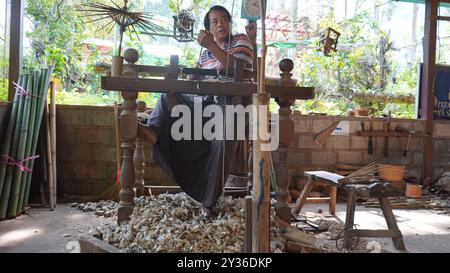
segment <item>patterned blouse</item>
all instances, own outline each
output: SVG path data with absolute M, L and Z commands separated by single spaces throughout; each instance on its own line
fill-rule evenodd
M 253 54 L 253 47 L 251 42 L 247 35 L 243 34 L 237 34 L 231 36 L 230 43 L 226 42 L 222 49 L 228 52 L 235 57 L 245 61 L 245 70 L 252 70 Z M 197 67 L 203 69 L 223 69 L 225 66 L 208 50 L 204 50 L 199 61 L 197 64 Z

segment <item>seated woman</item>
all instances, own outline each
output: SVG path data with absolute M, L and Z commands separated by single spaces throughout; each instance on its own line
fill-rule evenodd
M 163 93 L 152 112 L 146 125 L 140 124 L 138 128 L 138 136 L 153 145 L 153 158 L 167 174 L 174 178 L 183 190 L 194 199 L 202 203 L 204 217 L 207 221 L 211 221 L 213 214 L 213 209 L 222 192 L 222 179 L 228 176 L 232 152 L 233 141 L 225 141 L 225 146 L 223 140 L 185 140 L 175 141 L 171 135 L 171 127 L 177 118 L 171 117 L 171 110 L 174 105 L 181 104 L 188 106 L 192 111 L 194 107 L 194 98 L 199 96 L 184 94 L 179 94 L 172 96 Z M 231 35 L 231 15 L 223 6 L 214 6 L 207 13 L 204 19 L 204 26 L 207 31 L 200 31 L 197 42 L 206 49 L 202 54 L 197 66 L 203 69 L 224 69 L 228 63 L 228 68 L 232 68 L 237 58 L 244 60 L 247 69 L 251 69 L 253 49 L 253 44 L 249 38 L 250 35 L 255 42 L 256 30 L 256 24 L 245 27 L 248 35 L 242 34 Z M 225 101 L 222 97 L 218 99 L 213 96 L 201 96 L 202 107 L 212 104 L 224 105 Z M 202 125 L 208 120 L 203 119 Z M 225 152 L 225 161 L 222 160 Z M 177 98 L 174 102 L 172 98 Z

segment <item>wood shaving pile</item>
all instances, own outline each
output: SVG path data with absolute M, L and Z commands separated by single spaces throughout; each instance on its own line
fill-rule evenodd
M 237 253 L 242 252 L 244 237 L 244 198 L 239 198 L 225 197 L 220 199 L 215 211 L 218 215 L 212 223 L 208 223 L 203 220 L 201 210 L 202 205 L 183 193 L 177 194 L 163 194 L 156 196 L 135 198 L 136 205 L 129 223 L 118 226 L 113 220 L 94 229 L 99 232 L 104 241 L 126 252 L 139 253 L 159 253 L 163 252 L 192 253 Z M 272 225 L 271 232 L 271 249 L 282 248 L 282 243 L 280 230 Z

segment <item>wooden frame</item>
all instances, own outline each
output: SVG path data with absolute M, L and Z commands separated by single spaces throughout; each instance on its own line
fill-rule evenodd
M 124 99 L 120 121 L 120 133 L 122 144 L 122 165 L 120 181 L 121 185 L 120 200 L 118 211 L 118 224 L 128 220 L 135 206 L 133 199 L 135 195 L 134 188 L 136 176 L 133 159 L 136 155 L 137 118 L 136 113 L 137 106 L 136 101 L 139 92 L 154 92 L 189 93 L 207 95 L 215 95 L 252 96 L 258 91 L 255 84 L 242 82 L 245 75 L 242 66 L 237 65 L 238 69 L 235 72 L 235 82 L 230 83 L 177 80 L 179 71 L 177 56 L 172 56 L 170 67 L 146 67 L 144 71 L 154 70 L 158 72 L 165 71 L 165 79 L 144 79 L 139 77 L 140 66 L 133 64 L 138 60 L 126 59 L 128 63 L 123 66 L 121 77 L 102 77 L 102 89 L 114 91 L 120 91 Z M 294 66 L 293 62 L 289 60 L 282 60 L 280 64 L 281 75 L 277 86 L 266 85 L 266 89 L 276 100 L 280 107 L 279 112 L 280 117 L 279 164 L 277 175 L 277 182 L 278 190 L 276 197 L 275 211 L 282 221 L 290 223 L 290 210 L 288 200 L 289 169 L 287 161 L 289 146 L 294 139 L 294 123 L 291 117 L 292 112 L 290 108 L 294 103 L 296 99 L 311 99 L 314 95 L 314 89 L 309 87 L 296 87 L 296 82 L 292 77 L 291 72 Z M 253 241 L 247 236 L 252 236 L 250 224 L 250 214 L 255 214 L 250 206 L 252 202 L 247 202 L 246 251 L 254 250 Z M 253 179 L 252 168 L 249 168 L 248 178 L 251 185 Z M 252 156 L 249 156 L 248 166 L 252 166 Z

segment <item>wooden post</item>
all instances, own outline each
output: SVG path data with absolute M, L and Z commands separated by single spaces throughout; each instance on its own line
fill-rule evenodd
M 438 5 L 440 1 L 436 0 L 425 1 L 425 16 L 424 46 L 423 47 L 424 54 L 422 80 L 422 88 L 421 101 L 422 107 L 421 118 L 426 120 L 426 127 L 424 162 L 424 174 L 423 179 L 432 178 L 433 176 L 433 129 L 434 107 L 435 94 L 433 89 L 436 72 L 436 45 L 437 25 Z
M 23 19 L 23 0 L 16 0 L 11 2 L 10 25 L 10 36 L 9 65 L 9 71 L 8 78 L 9 76 L 8 100 L 11 101 L 13 100 L 15 92 L 15 88 L 13 84 L 13 81 L 17 82 L 21 71 L 22 55 Z
M 290 177 L 288 162 L 287 160 L 288 156 L 289 147 L 294 139 L 294 123 L 291 116 L 292 112 L 290 108 L 294 103 L 295 99 L 288 97 L 280 97 L 275 99 L 280 107 L 279 110 L 279 129 L 280 133 L 278 153 L 279 153 L 279 166 L 277 174 L 277 183 L 278 189 L 276 196 L 277 203 L 275 205 L 275 209 L 278 216 L 285 222 L 290 223 L 291 214 L 288 202 L 288 194 L 289 196 L 288 188 Z M 296 81 L 292 77 L 291 71 L 293 70 L 294 64 L 292 60 L 288 59 L 285 59 L 280 62 L 279 67 L 282 72 L 280 75 L 279 86 L 296 86 Z
M 244 246 L 243 253 L 251 253 L 252 251 L 252 196 L 248 195 L 245 198 L 245 227 L 244 242 Z
M 144 179 L 145 173 L 145 163 L 144 144 L 144 140 L 138 137 L 136 139 L 135 146 L 136 144 L 135 150 L 134 157 L 133 161 L 135 169 L 135 182 L 136 196 L 140 197 L 141 196 L 145 195 L 145 186 L 144 188 L 145 183 Z M 138 102 L 137 111 L 140 112 L 145 112 L 146 106 L 145 102 L 141 101 Z
M 135 206 L 134 200 L 135 194 L 133 187 L 135 183 L 135 170 L 133 161 L 133 157 L 135 148 L 135 142 L 137 134 L 137 116 L 136 112 L 137 106 L 136 100 L 138 96 L 138 92 L 121 91 L 121 94 L 124 100 L 122 107 L 123 107 L 120 118 L 120 134 L 122 142 L 122 163 L 120 179 L 121 187 L 119 195 L 120 199 L 118 211 L 118 223 L 119 225 L 129 220 Z M 128 64 L 124 65 L 122 77 L 138 78 L 137 66 L 134 64 L 139 59 L 139 55 L 136 50 L 128 49 L 124 55 Z
M 266 143 L 265 141 L 261 141 L 260 134 L 261 123 L 265 118 L 268 126 L 268 117 L 259 117 L 259 107 L 257 107 L 257 114 L 253 116 L 254 122 L 258 122 L 257 131 L 258 138 L 253 141 L 253 188 L 252 213 L 253 217 L 252 224 L 253 233 L 252 250 L 253 253 L 270 253 L 270 186 L 269 163 L 269 155 L 267 151 L 261 151 L 261 145 Z M 254 105 L 262 107 L 267 107 L 269 101 L 270 95 L 266 93 L 258 93 L 253 96 Z

